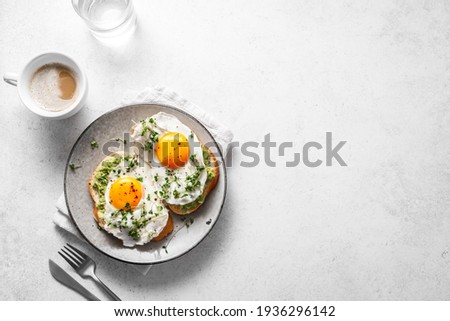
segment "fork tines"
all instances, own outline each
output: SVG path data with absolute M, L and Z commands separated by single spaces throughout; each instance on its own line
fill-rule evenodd
M 63 252 L 62 254 L 59 250 L 58 252 L 74 269 L 78 269 L 88 257 L 88 256 L 81 251 L 77 249 L 71 245 L 67 243 L 61 250 Z

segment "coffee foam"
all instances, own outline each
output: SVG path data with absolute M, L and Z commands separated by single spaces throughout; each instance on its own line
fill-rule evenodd
M 76 99 L 77 95 L 76 89 L 71 99 L 62 99 L 63 94 L 60 88 L 60 71 L 69 71 L 76 80 L 74 73 L 67 67 L 59 64 L 49 64 L 41 67 L 36 71 L 32 78 L 30 85 L 30 94 L 33 100 L 42 108 L 49 111 L 60 111 L 71 106 Z

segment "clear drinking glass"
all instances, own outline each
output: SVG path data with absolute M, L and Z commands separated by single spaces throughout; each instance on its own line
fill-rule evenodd
M 132 0 L 72 0 L 73 7 L 80 17 L 85 21 L 93 35 L 98 39 L 102 41 L 113 42 L 118 44 L 132 35 L 136 27 L 136 14 L 133 5 Z

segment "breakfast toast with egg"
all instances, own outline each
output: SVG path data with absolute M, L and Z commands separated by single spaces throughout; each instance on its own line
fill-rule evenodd
M 166 204 L 173 213 L 180 215 L 185 215 L 190 214 L 196 211 L 204 202 L 208 194 L 214 189 L 217 184 L 219 177 L 219 171 L 218 162 L 216 158 L 209 148 L 202 144 L 203 156 L 205 161 L 205 165 L 208 172 L 208 176 L 206 182 L 203 192 L 196 200 L 190 203 L 184 205 L 180 205 Z
M 106 222 L 104 218 L 100 217 L 99 212 L 99 208 L 104 207 L 105 200 L 100 197 L 99 191 L 102 190 L 99 184 L 99 180 L 101 180 L 103 171 L 112 165 L 116 165 L 121 162 L 124 156 L 124 152 L 116 152 L 104 158 L 99 164 L 93 172 L 90 177 L 88 182 L 88 186 L 91 197 L 93 199 L 94 203 L 93 215 L 95 220 L 100 228 L 104 229 Z M 161 240 L 166 236 L 172 232 L 174 227 L 173 222 L 171 215 L 169 215 L 168 218 L 167 223 L 163 230 L 156 236 L 152 238 L 153 241 L 157 241 Z M 103 192 L 105 191 L 103 188 Z
M 155 169 L 154 180 L 159 189 L 159 195 L 163 200 L 164 205 L 174 213 L 180 215 L 186 215 L 195 212 L 204 202 L 207 196 L 216 186 L 220 175 L 218 165 L 218 161 L 210 149 L 202 143 L 194 132 L 173 115 L 162 112 L 153 115 L 134 123 L 130 131 L 131 136 L 134 141 L 142 145 L 144 151 L 149 151 L 150 166 Z M 206 178 L 198 180 L 203 170 L 207 173 Z M 177 201 L 188 196 L 187 201 Z M 156 160 L 157 166 L 151 165 Z M 177 189 L 176 185 L 181 188 L 181 192 Z M 191 194 L 196 196 L 190 198 Z M 190 145 L 195 143 L 199 145 Z

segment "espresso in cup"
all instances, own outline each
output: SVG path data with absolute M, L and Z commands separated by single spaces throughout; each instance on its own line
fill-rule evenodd
M 68 66 L 58 63 L 44 64 L 34 72 L 30 82 L 30 96 L 38 106 L 45 110 L 54 112 L 61 111 L 71 106 L 77 100 L 77 77 L 75 72 Z

